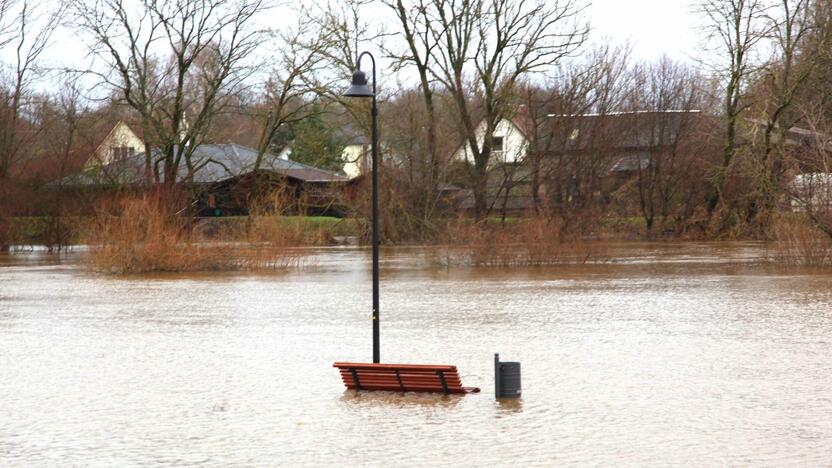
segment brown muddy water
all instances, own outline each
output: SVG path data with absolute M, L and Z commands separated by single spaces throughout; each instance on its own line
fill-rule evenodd
M 759 244 L 636 243 L 611 245 L 609 262 L 592 265 L 515 268 L 436 268 L 419 249 L 385 249 L 382 276 L 382 358 L 384 362 L 456 364 L 465 384 L 483 388 L 480 394 L 450 397 L 409 394 L 355 394 L 344 390 L 332 361 L 371 359 L 369 260 L 367 250 L 348 248 L 316 250 L 302 270 L 271 274 L 164 275 L 118 278 L 85 273 L 72 254 L 59 258 L 34 252 L 0 256 L 0 466 L 249 465 L 428 466 L 637 465 L 832 465 L 832 273 L 783 267 L 763 262 L 765 247 Z M 523 365 L 523 399 L 515 402 L 494 402 L 492 363 L 494 351 Z

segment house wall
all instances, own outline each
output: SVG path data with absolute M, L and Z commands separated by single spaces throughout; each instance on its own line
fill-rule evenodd
M 794 177 L 790 188 L 795 193 L 791 198 L 791 210 L 799 212 L 803 212 L 810 208 L 816 210 L 823 210 L 832 205 L 832 173 L 803 173 Z
M 514 163 L 522 160 L 526 153 L 527 145 L 527 141 L 522 132 L 514 123 L 509 120 L 503 120 L 498 123 L 494 133 L 494 137 L 503 137 L 503 152 L 493 154 L 491 159 L 492 163 Z M 458 160 L 464 160 L 473 164 L 473 156 L 470 150 L 469 146 L 466 141 L 453 157 Z M 481 122 L 476 131 L 478 145 L 482 145 L 484 137 L 486 126 L 485 122 Z
M 366 145 L 349 145 L 344 148 L 342 155 L 342 159 L 346 162 L 343 167 L 343 172 L 350 178 L 354 178 L 369 170 L 369 147 Z
M 113 150 L 114 147 L 122 147 L 133 148 L 134 153 L 139 153 L 144 151 L 144 142 L 123 122 L 118 122 L 115 126 L 99 145 L 85 165 L 85 169 L 89 169 L 95 166 L 105 165 L 110 163 L 114 160 L 116 156 Z
M 290 157 L 292 153 L 292 150 L 290 145 L 286 145 L 280 152 L 277 156 L 278 159 L 284 160 L 286 161 L 290 160 Z

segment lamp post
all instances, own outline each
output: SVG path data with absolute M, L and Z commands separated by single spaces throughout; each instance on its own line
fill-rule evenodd
M 380 315 L 379 306 L 379 232 L 378 209 L 378 170 L 377 125 L 376 78 L 376 65 L 373 55 L 365 51 L 358 56 L 356 68 L 352 76 L 351 87 L 342 95 L 349 97 L 372 98 L 371 115 L 371 143 L 372 165 L 371 175 L 372 197 L 372 281 L 373 295 L 372 304 L 373 350 L 373 363 L 380 363 L 379 322 Z M 373 79 L 372 90 L 368 87 L 366 74 L 361 69 L 361 59 L 366 55 L 371 58 Z

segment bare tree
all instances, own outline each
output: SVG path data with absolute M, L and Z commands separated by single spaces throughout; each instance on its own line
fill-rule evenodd
M 14 164 L 26 155 L 27 148 L 38 134 L 38 128 L 27 120 L 23 113 L 34 104 L 32 100 L 32 82 L 38 73 L 38 60 L 48 45 L 61 17 L 63 7 L 52 8 L 44 2 L 22 1 L 0 1 L 0 46 L 13 47 L 11 69 L 8 83 L 3 84 L 0 94 L 0 181 L 5 180 Z
M 815 15 L 814 2 L 810 0 L 780 0 L 777 8 L 772 10 L 766 17 L 770 25 L 770 39 L 773 51 L 772 57 L 764 67 L 762 79 L 756 91 L 759 95 L 762 130 L 762 148 L 758 151 L 755 179 L 758 199 L 751 204 L 749 219 L 761 212 L 767 217 L 775 207 L 776 199 L 782 189 L 784 170 L 784 146 L 787 142 L 787 132 L 803 118 L 797 106 L 799 98 L 826 52 L 832 44 L 832 28 L 826 15 Z
M 78 159 L 79 153 L 90 154 L 95 148 L 83 142 L 82 127 L 86 111 L 83 107 L 82 91 L 76 78 L 69 78 L 62 84 L 59 92 L 47 106 L 49 116 L 44 116 L 42 124 L 50 137 L 42 140 L 42 157 L 48 161 L 50 178 L 55 177 L 45 190 L 47 211 L 47 227 L 42 240 L 50 250 L 61 250 L 70 243 L 71 230 L 63 215 L 69 210 L 68 182 L 67 177 Z
M 365 136 L 369 139 L 371 123 L 368 100 L 344 98 L 341 93 L 345 87 L 340 84 L 356 70 L 358 54 L 366 50 L 367 44 L 379 44 L 383 47 L 384 32 L 366 20 L 366 11 L 377 6 L 373 0 L 343 0 L 336 4 L 328 3 L 315 10 L 311 10 L 306 13 L 313 23 L 316 33 L 321 39 L 320 44 L 306 40 L 306 49 L 317 48 L 324 59 L 323 66 L 317 71 L 316 81 L 323 83 L 317 87 L 318 97 L 345 110 L 349 121 L 356 123 Z M 384 86 L 378 88 L 378 103 L 383 103 Z M 384 159 L 383 150 L 380 154 L 380 161 Z M 383 126 L 378 130 L 382 135 L 384 130 Z
M 18 0 L 0 0 L 0 48 L 5 46 L 14 39 L 15 23 L 18 18 L 14 11 L 14 7 L 18 4 Z
M 273 68 L 272 73 L 266 81 L 262 101 L 255 112 L 261 124 L 257 146 L 258 156 L 255 169 L 259 169 L 263 162 L 263 158 L 276 138 L 278 131 L 300 121 L 310 115 L 315 109 L 314 96 L 326 93 L 331 86 L 328 82 L 321 82 L 324 69 L 327 64 L 324 52 L 331 42 L 320 30 L 320 24 L 307 18 L 301 21 L 298 28 L 276 33 L 279 42 L 277 49 L 282 50 L 283 54 Z M 300 11 L 302 17 L 306 15 L 306 11 Z
M 106 87 L 115 91 L 140 116 L 141 128 L 145 143 L 145 177 L 149 186 L 159 182 L 170 188 L 181 180 L 189 180 L 207 161 L 196 161 L 193 157 L 195 148 L 206 140 L 211 121 L 225 106 L 253 70 L 246 62 L 261 41 L 263 32 L 255 27 L 253 18 L 269 6 L 262 0 L 178 0 L 167 2 L 148 0 L 74 0 L 73 8 L 78 26 L 92 36 L 91 53 L 104 64 L 102 69 L 90 72 L 96 75 Z M 181 165 L 187 168 L 183 175 L 180 171 Z
M 813 103 L 801 107 L 800 111 L 805 125 L 810 131 L 809 143 L 798 150 L 794 147 L 790 148 L 790 158 L 794 159 L 799 168 L 799 172 L 787 186 L 786 190 L 795 209 L 804 213 L 812 224 L 832 240 L 832 136 L 832 123 L 826 115 L 827 110 L 817 103 Z
M 664 57 L 656 63 L 637 65 L 633 71 L 635 77 L 628 99 L 628 107 L 634 111 L 623 130 L 634 143 L 645 148 L 647 153 L 637 155 L 635 185 L 639 208 L 649 234 L 657 222 L 664 222 L 677 211 L 675 205 L 685 191 L 697 182 L 693 170 L 704 146 L 696 144 L 701 140 L 700 130 L 703 117 L 701 113 L 704 101 L 699 84 L 703 78 L 687 67 Z
M 549 69 L 582 45 L 588 35 L 588 27 L 581 22 L 582 7 L 577 1 L 531 2 L 512 0 L 432 0 L 431 38 L 442 45 L 435 52 L 437 65 L 432 70 L 433 76 L 453 95 L 459 118 L 459 128 L 473 161 L 473 185 L 476 217 L 483 217 L 487 210 L 488 171 L 492 153 L 494 132 L 499 122 L 510 117 L 516 106 L 517 85 L 523 76 Z
M 430 23 L 429 3 L 425 0 L 419 0 L 406 3 L 402 0 L 386 0 L 386 4 L 394 13 L 399 24 L 398 35 L 404 42 L 403 50 L 389 53 L 394 59 L 394 70 L 398 71 L 409 66 L 415 67 L 418 76 L 423 106 L 425 110 L 424 119 L 427 158 L 424 159 L 424 167 L 419 172 L 419 184 L 422 188 L 420 195 L 421 201 L 418 207 L 423 226 L 428 226 L 439 202 L 440 171 L 444 161 L 438 147 L 437 114 L 435 99 L 435 85 L 431 73 L 431 68 L 436 66 L 435 52 L 441 44 L 433 38 Z
M 13 172 L 20 163 L 31 156 L 30 152 L 41 130 L 37 124 L 35 116 L 38 99 L 32 85 L 36 77 L 40 75 L 39 59 L 48 45 L 61 17 L 62 5 L 24 0 L 0 0 L 0 52 L 11 57 L 7 72 L 3 70 L 3 80 L 0 84 L 0 200 L 10 200 L 15 186 L 20 189 L 21 181 L 11 180 Z M 7 239 L 12 229 L 7 219 L 15 214 L 17 203 L 1 203 L 0 208 L 0 251 L 8 249 Z
M 722 160 L 714 172 L 712 188 L 706 206 L 709 215 L 713 212 L 721 201 L 727 175 L 734 158 L 737 145 L 737 136 L 741 113 L 750 106 L 746 93 L 749 78 L 755 69 L 754 55 L 758 45 L 767 36 L 768 28 L 764 18 L 768 8 L 764 0 L 702 0 L 698 5 L 699 10 L 709 21 L 705 27 L 709 41 L 716 44 L 722 58 L 712 66 L 723 81 L 722 105 L 724 124 Z
M 606 203 L 603 198 L 603 182 L 613 162 L 609 147 L 615 144 L 621 133 L 610 128 L 610 114 L 623 106 L 628 90 L 628 49 L 603 46 L 590 50 L 583 61 L 571 61 L 558 68 L 557 73 L 539 89 L 524 90 L 524 101 L 528 109 L 529 149 L 525 161 L 530 170 L 530 188 L 538 210 L 544 209 L 561 218 L 563 229 L 584 229 L 579 221 L 589 219 L 592 212 L 598 212 Z

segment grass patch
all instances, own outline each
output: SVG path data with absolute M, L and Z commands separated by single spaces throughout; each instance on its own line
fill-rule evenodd
M 198 220 L 198 224 L 204 226 L 208 232 L 213 232 L 217 235 L 230 232 L 243 233 L 254 223 L 262 227 L 269 225 L 275 229 L 290 229 L 297 232 L 301 241 L 305 238 L 329 238 L 329 243 L 332 243 L 332 238 L 346 236 L 360 236 L 364 220 L 353 218 L 341 218 L 322 216 L 290 216 L 271 214 L 254 214 L 250 216 L 229 217 L 217 218 L 203 218 Z M 299 245 L 317 245 L 317 243 L 300 242 Z

